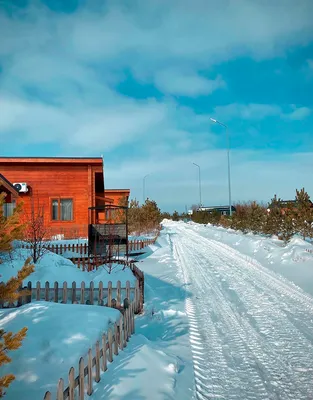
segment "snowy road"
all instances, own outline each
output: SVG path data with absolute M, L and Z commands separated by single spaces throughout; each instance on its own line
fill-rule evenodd
M 205 237 L 191 225 L 169 223 L 165 225 L 169 244 L 178 267 L 182 272 L 189 290 L 192 294 L 186 301 L 186 309 L 190 324 L 190 341 L 192 350 L 197 394 L 198 399 L 274 399 L 291 400 L 313 399 L 313 299 L 294 285 L 250 258 L 224 244 Z

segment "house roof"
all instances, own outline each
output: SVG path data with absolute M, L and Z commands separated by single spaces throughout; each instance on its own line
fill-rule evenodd
M 72 163 L 83 164 L 103 164 L 103 160 L 102 157 L 0 157 L 0 164 L 11 164 L 16 163 L 14 164 L 24 163 L 22 164 L 29 163 L 58 163 L 65 164 L 69 163 L 74 164 Z
M 18 190 L 13 186 L 11 182 L 9 182 L 1 173 L 0 175 L 0 186 L 4 186 L 7 190 L 15 196 L 17 197 L 19 194 Z
M 225 209 L 229 210 L 229 205 L 225 206 L 211 206 L 207 207 L 203 206 L 200 208 L 203 210 L 208 210 L 221 209 Z M 232 207 L 231 205 L 233 211 L 235 208 L 232 204 Z
M 105 188 L 105 192 L 118 193 L 130 193 L 130 189 L 111 189 Z

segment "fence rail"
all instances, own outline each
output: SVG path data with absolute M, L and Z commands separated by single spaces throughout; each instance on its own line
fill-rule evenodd
M 63 377 L 59 380 L 57 387 L 57 400 L 72 400 L 76 399 L 80 400 L 84 400 L 85 390 L 89 397 L 93 392 L 93 382 L 99 382 L 101 379 L 101 369 L 104 373 L 107 369 L 107 362 L 112 363 L 114 355 L 118 355 L 119 351 L 125 348 L 131 336 L 135 331 L 135 322 L 134 318 L 136 310 L 139 306 L 138 299 L 135 298 L 125 309 L 125 311 L 121 316 L 119 321 L 114 324 L 114 328 L 109 328 L 107 334 L 103 334 L 101 340 L 96 342 L 94 352 L 90 347 L 88 351 L 87 364 L 85 366 L 84 357 L 80 358 L 78 366 L 78 375 L 75 376 L 75 371 L 74 366 L 70 368 L 68 376 L 68 386 L 65 388 Z M 46 391 L 43 400 L 52 400 L 52 395 L 50 391 Z
M 73 258 L 77 256 L 84 257 L 88 257 L 88 243 L 79 243 L 81 244 L 75 243 L 77 244 L 48 244 L 44 247 L 50 251 L 60 255 L 64 255 L 68 258 Z M 157 237 L 150 239 L 136 240 L 132 240 L 128 241 L 128 246 L 129 252 L 134 251 L 138 251 L 144 249 L 145 247 L 155 243 Z M 31 249 L 33 245 L 29 244 L 21 244 L 21 248 L 26 249 Z
M 139 312 L 142 312 L 144 297 L 142 291 L 144 289 L 142 284 L 137 278 L 135 286 L 131 288 L 130 281 L 126 281 L 126 286 L 122 286 L 120 281 L 117 282 L 117 286 L 113 289 L 111 280 L 105 288 L 103 282 L 99 282 L 99 286 L 95 288 L 94 282 L 90 282 L 89 287 L 82 281 L 79 288 L 74 280 L 70 288 L 66 281 L 61 285 L 56 281 L 51 288 L 48 281 L 42 288 L 40 281 L 37 282 L 35 288 L 30 281 L 25 287 L 20 287 L 20 291 L 26 293 L 13 303 L 4 302 L 0 300 L 0 308 L 6 308 L 19 307 L 34 301 L 44 301 L 68 304 L 87 304 L 92 305 L 96 304 L 119 309 L 125 309 L 125 298 L 127 303 L 134 300 L 139 304 Z

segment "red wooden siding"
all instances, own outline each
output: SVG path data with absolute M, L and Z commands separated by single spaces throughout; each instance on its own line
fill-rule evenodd
M 51 228 L 52 235 L 64 232 L 68 232 L 73 228 L 80 233 L 77 235 L 87 236 L 88 230 L 88 207 L 95 206 L 95 173 L 100 173 L 103 177 L 102 159 L 18 159 L 0 158 L 0 171 L 11 183 L 18 182 L 26 182 L 29 187 L 29 193 L 20 193 L 19 197 L 24 203 L 25 216 L 30 213 L 32 200 L 36 208 L 38 204 L 44 207 L 45 224 Z M 52 199 L 63 199 L 73 199 L 73 221 L 52 221 Z
M 103 171 L 103 162 L 101 158 L 0 158 L 0 173 L 12 184 L 16 182 L 26 182 L 29 189 L 29 193 L 19 193 L 18 199 L 24 202 L 25 217 L 30 214 L 32 203 L 36 209 L 39 205 L 44 207 L 44 215 L 45 223 L 49 228 L 49 232 L 53 235 L 63 234 L 67 238 L 73 238 L 81 236 L 87 237 L 88 231 L 88 224 L 98 222 L 94 211 L 89 211 L 88 208 L 104 204 L 104 194 L 106 198 L 105 203 L 108 204 L 119 205 L 120 199 L 125 196 L 128 198 L 130 191 L 127 189 L 108 189 L 104 192 Z M 60 202 L 61 199 L 72 199 L 73 203 L 73 221 L 56 221 L 52 220 L 52 199 L 56 199 Z M 103 217 L 101 222 L 105 222 Z

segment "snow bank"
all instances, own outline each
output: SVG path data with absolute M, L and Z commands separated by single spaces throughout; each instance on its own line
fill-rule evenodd
M 120 319 L 120 311 L 104 307 L 80 305 L 70 305 L 44 302 L 34 302 L 16 309 L 0 310 L 0 329 L 16 332 L 23 327 L 28 327 L 28 332 L 21 348 L 15 351 L 10 352 L 9 356 L 13 359 L 11 363 L 1 367 L 1 374 L 13 373 L 17 378 L 7 391 L 6 400 L 13 400 L 21 399 L 30 400 L 42 400 L 47 389 L 53 393 L 52 398 L 56 397 L 56 386 L 61 376 L 67 382 L 68 371 L 72 366 L 77 370 L 80 357 L 86 356 L 89 348 L 94 346 L 96 342 L 112 323 Z
M 299 236 L 294 236 L 286 246 L 283 241 L 279 240 L 275 237 L 270 238 L 259 235 L 250 234 L 246 234 L 230 229 L 208 225 L 192 224 L 193 228 L 197 230 L 202 236 L 217 240 L 230 246 L 245 254 L 258 260 L 261 264 L 282 275 L 296 284 L 308 293 L 313 295 L 313 254 L 306 251 L 312 247 L 308 242 L 303 240 Z
M 65 281 L 69 283 L 75 281 L 79 284 L 83 281 L 86 283 L 93 281 L 95 285 L 102 281 L 105 287 L 110 280 L 113 286 L 116 286 L 117 281 L 120 280 L 122 285 L 125 285 L 128 279 L 133 286 L 136 281 L 136 279 L 130 269 L 121 265 L 113 264 L 113 269 L 110 275 L 104 265 L 95 270 L 90 272 L 81 270 L 70 261 L 61 256 L 51 252 L 47 252 L 35 266 L 35 271 L 26 279 L 24 283 L 31 281 L 34 286 L 38 280 L 43 284 L 47 281 L 52 284 L 56 281 L 61 282 Z M 6 258 L 4 263 L 1 266 L 1 273 L 0 280 L 5 282 L 13 276 L 16 276 L 17 272 L 23 266 L 24 262 L 30 255 L 29 250 L 23 249 L 16 249 L 11 255 Z
M 117 356 L 104 374 L 102 374 L 100 383 L 95 385 L 93 394 L 90 400 L 97 400 L 108 399 L 112 400 L 127 399 L 175 399 L 175 393 L 176 375 L 180 368 L 179 358 L 168 355 L 151 342 L 143 335 L 136 335 L 132 337 L 127 348 Z
M 117 400 L 123 399 L 128 400 L 142 400 L 146 399 L 161 400 L 189 400 L 193 399 L 193 387 L 194 383 L 193 366 L 188 333 L 189 327 L 188 318 L 185 311 L 185 297 L 189 295 L 175 266 L 175 261 L 165 234 L 161 235 L 154 248 L 155 252 L 137 265 L 145 272 L 145 314 L 136 317 L 136 334 L 132 336 L 126 348 L 114 360 L 98 384 L 94 386 L 94 393 L 90 400 L 100 400 L 104 399 Z

